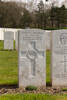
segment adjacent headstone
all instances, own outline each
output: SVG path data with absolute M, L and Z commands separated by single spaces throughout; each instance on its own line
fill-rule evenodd
M 27 29 L 19 31 L 19 87 L 25 87 L 30 85 L 39 86 L 46 86 L 46 50 L 45 45 L 46 47 L 45 42 L 45 34 L 43 30 L 33 29 Z
M 14 39 L 14 32 L 9 31 L 5 31 L 7 32 L 4 32 L 4 49 L 8 49 L 9 50 L 14 49 L 13 43 Z
M 15 34 L 15 49 L 18 50 L 18 30 Z
M 20 30 L 22 29 L 18 29 L 15 33 L 15 49 L 18 50 L 18 35 L 19 37 L 18 33 L 19 35 L 19 30 Z
M 53 31 L 52 36 L 52 63 L 51 61 L 52 65 L 52 85 L 53 87 L 57 87 L 62 86 L 62 87 L 66 86 L 67 88 L 67 30 L 55 30 L 57 31 Z
M 51 49 L 51 33 L 52 31 L 45 30 L 46 36 L 46 49 L 49 50 Z

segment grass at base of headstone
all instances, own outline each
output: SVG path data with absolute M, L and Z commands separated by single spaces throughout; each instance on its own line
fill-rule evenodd
M 13 44 L 14 47 L 14 51 L 15 49 L 15 39 L 13 42 L 14 46 Z
M 32 85 L 28 86 L 25 88 L 25 89 L 29 91 L 37 90 L 37 87 L 35 86 L 30 86 Z
M 4 95 L 0 96 L 0 100 L 67 100 L 67 96 L 65 95 L 61 96 L 63 95 L 55 95 L 41 94 L 12 94 L 14 95 L 7 94 L 9 95 Z
M 18 62 L 17 51 L 0 51 L 0 85 L 5 85 L 3 84 L 7 85 L 10 84 L 10 85 L 14 84 L 18 84 Z
M 3 50 L 4 46 L 4 41 L 2 40 L 0 40 L 0 50 Z
M 51 85 L 51 81 L 50 68 L 50 61 L 51 57 L 50 54 L 50 50 L 47 50 L 46 55 L 46 79 L 47 85 Z
M 67 91 L 67 88 L 62 88 L 62 91 Z
M 4 50 L 4 40 L 0 40 L 0 50 Z M 13 47 L 15 51 L 15 39 L 13 42 Z M 8 49 L 7 48 L 7 50 L 8 50 Z

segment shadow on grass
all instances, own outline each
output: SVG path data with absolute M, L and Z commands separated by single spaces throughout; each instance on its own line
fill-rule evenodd
M 51 82 L 47 82 L 46 85 L 46 87 L 52 87 L 52 83 Z
M 17 84 L 12 85 L 14 84 L 10 85 L 3 84 L 5 85 L 0 85 L 0 89 L 4 88 L 9 89 L 13 89 L 18 88 L 18 84 Z
M 12 49 L 14 50 L 10 49 L 11 50 L 5 49 L 0 49 L 0 51 L 16 51 L 16 49 Z

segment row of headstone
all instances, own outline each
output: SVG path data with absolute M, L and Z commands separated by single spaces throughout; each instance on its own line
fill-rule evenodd
M 14 32 L 10 31 L 5 31 L 4 34 L 4 49 L 12 49 L 13 51 L 14 47 L 14 43 L 13 45 L 14 37 Z M 46 49 L 49 50 L 50 50 L 50 39 L 51 31 L 44 31 L 45 33 L 46 38 L 45 36 L 46 42 Z M 18 50 L 18 34 L 19 34 L 17 30 L 15 33 L 15 49 Z
M 24 86 L 24 87 L 28 85 L 42 86 L 46 86 L 46 79 L 45 81 L 46 77 L 46 44 L 45 46 L 46 41 L 45 32 L 43 30 L 37 29 L 24 29 L 26 30 L 22 30 L 18 32 L 16 32 L 16 49 L 18 49 L 19 55 L 19 86 Z M 14 36 L 13 32 L 7 31 L 4 34 L 4 49 L 13 49 L 13 46 Z
M 32 30 L 28 29 L 27 30 L 23 30 L 19 31 L 18 45 L 19 55 L 19 87 L 25 87 L 29 85 L 40 86 L 46 86 L 46 45 L 45 32 L 43 30 L 31 29 Z M 66 86 L 67 88 L 67 30 L 57 30 L 52 32 L 51 47 L 52 48 L 51 51 L 51 76 L 52 86 L 54 87 L 58 87 L 62 86 L 62 87 Z
M 46 86 L 46 44 L 47 40 L 46 39 L 46 35 L 47 33 L 42 30 L 38 29 L 24 29 L 26 30 L 21 30 L 16 33 L 16 49 L 18 49 L 19 55 L 19 85 L 20 87 L 24 86 L 24 87 L 29 85 L 42 86 Z M 67 86 L 67 30 L 56 30 L 51 32 L 49 32 L 53 35 L 49 37 L 52 37 L 51 41 L 49 42 L 51 42 L 51 46 L 48 46 L 48 48 L 52 48 L 51 51 L 51 72 L 52 86 L 56 87 L 63 86 Z M 4 48 L 7 49 L 7 48 L 9 49 L 13 49 L 13 40 L 14 40 L 13 36 L 13 32 L 5 32 L 4 37 L 5 38 L 4 41 Z

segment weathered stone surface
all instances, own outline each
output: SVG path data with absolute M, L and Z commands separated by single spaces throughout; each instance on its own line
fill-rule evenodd
M 45 42 L 45 34 L 43 30 L 33 29 L 24 29 L 26 30 L 19 31 L 19 87 L 23 87 L 21 86 L 25 87 L 29 85 L 40 86 L 46 86 L 46 50 L 45 45 L 46 47 Z
M 19 34 L 18 36 L 20 30 L 22 29 L 18 29 L 15 33 L 15 49 L 18 50 L 18 38 Z
M 15 34 L 15 47 L 17 51 L 18 49 L 18 30 Z
M 52 31 L 45 30 L 46 36 L 46 49 L 49 50 L 51 49 L 51 35 Z
M 13 44 L 14 38 L 14 33 L 10 31 L 6 31 L 5 33 L 4 31 L 4 49 L 13 49 L 14 48 Z
M 57 87 L 61 86 L 65 87 L 63 86 L 67 86 L 67 30 L 55 30 L 57 31 L 53 31 L 52 36 L 52 86 L 56 87 L 57 85 Z

